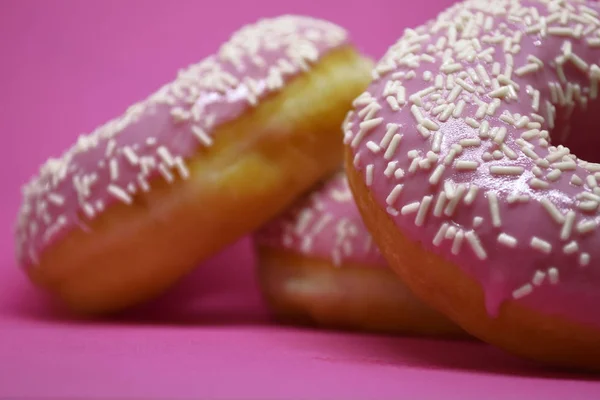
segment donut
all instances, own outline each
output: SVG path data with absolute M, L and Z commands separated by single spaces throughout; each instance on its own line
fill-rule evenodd
M 343 157 L 341 124 L 354 98 L 364 90 L 370 81 L 371 62 L 352 45 L 345 29 L 326 21 L 291 14 L 258 21 L 239 29 L 212 55 L 179 71 L 176 77 L 143 100 L 132 105 L 120 116 L 79 137 L 75 144 L 58 158 L 50 158 L 23 188 L 23 203 L 18 213 L 16 235 L 16 258 L 32 282 L 68 308 L 83 314 L 111 313 L 144 301 L 164 291 L 202 261 L 257 228 L 291 203 L 299 194 L 339 167 Z
M 463 336 L 464 332 L 442 315 L 425 305 L 412 294 L 389 268 L 363 223 L 349 188 L 347 178 L 343 172 L 338 172 L 315 187 L 313 191 L 298 199 L 288 210 L 269 222 L 254 234 L 254 241 L 257 252 L 259 282 L 265 299 L 276 319 L 285 323 L 291 323 L 335 329 L 457 338 Z
M 345 166 L 352 191 L 364 220 L 387 262 L 417 296 L 476 337 L 512 353 L 555 367 L 597 370 L 600 365 L 600 265 L 600 192 L 599 135 L 594 135 L 600 73 L 600 7 L 596 2 L 530 0 L 469 1 L 454 5 L 417 29 L 406 29 L 374 67 L 372 84 L 355 100 L 344 124 Z

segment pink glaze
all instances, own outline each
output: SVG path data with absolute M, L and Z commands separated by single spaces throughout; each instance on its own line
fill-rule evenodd
M 255 234 L 255 241 L 260 245 L 289 250 L 302 254 L 328 260 L 338 267 L 346 262 L 350 262 L 381 267 L 388 266 L 374 243 L 370 234 L 364 225 L 349 188 L 345 173 L 338 173 L 308 195 L 300 199 L 285 213 L 278 218 L 270 222 Z
M 600 239 L 598 207 L 600 203 L 600 165 L 582 160 L 557 142 L 561 141 L 588 155 L 592 153 L 586 147 L 593 146 L 595 132 L 569 131 L 569 127 L 593 119 L 592 109 L 597 106 L 600 48 L 600 7 L 596 2 L 473 0 L 455 5 L 416 30 L 407 29 L 401 39 L 391 47 L 374 70 L 375 80 L 364 94 L 357 98 L 345 128 L 345 142 L 354 154 L 354 164 L 379 204 L 406 236 L 457 265 L 482 284 L 490 316 L 497 316 L 504 301 L 513 299 L 541 312 L 560 315 L 600 327 Z
M 24 202 L 19 214 L 17 230 L 17 251 L 19 262 L 25 266 L 36 264 L 40 253 L 73 229 L 89 230 L 86 223 L 100 214 L 114 202 L 132 203 L 132 195 L 150 190 L 149 181 L 157 177 L 170 182 L 190 176 L 185 162 L 202 148 L 212 146 L 214 129 L 237 118 L 265 97 L 278 91 L 294 76 L 309 70 L 311 65 L 327 52 L 346 43 L 346 33 L 342 28 L 325 21 L 295 16 L 283 16 L 264 20 L 240 29 L 213 55 L 179 73 L 177 79 L 163 87 L 143 101 L 133 105 L 121 116 L 98 128 L 89 135 L 80 137 L 77 143 L 59 159 L 51 159 L 41 167 L 39 176 L 32 179 L 23 189 Z

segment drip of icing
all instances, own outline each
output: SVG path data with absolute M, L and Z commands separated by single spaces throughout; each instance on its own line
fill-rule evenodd
M 599 67 L 596 63 L 600 54 L 600 6 L 593 2 L 576 1 L 524 0 L 471 0 L 452 6 L 429 23 L 409 30 L 392 46 L 373 71 L 374 80 L 366 92 L 357 98 L 345 124 L 345 142 L 354 154 L 354 166 L 362 174 L 376 201 L 385 209 L 403 233 L 429 250 L 452 262 L 483 285 L 488 313 L 496 317 L 504 300 L 513 299 L 542 312 L 561 315 L 585 323 L 600 325 L 600 313 L 593 305 L 600 302 L 600 232 L 597 228 L 600 224 L 600 165 L 580 159 L 564 146 L 549 143 L 555 127 L 568 122 L 573 110 L 590 110 L 598 105 Z M 571 132 L 572 142 L 585 149 L 586 132 Z M 391 196 L 400 184 L 403 189 L 399 196 Z
M 24 202 L 19 212 L 16 233 L 17 256 L 21 265 L 28 266 L 37 264 L 40 253 L 73 229 L 86 229 L 86 222 L 96 217 L 114 202 L 131 204 L 136 193 L 150 190 L 149 181 L 157 178 L 172 182 L 177 179 L 188 179 L 189 173 L 186 163 L 199 149 L 213 145 L 215 131 L 220 125 L 235 119 L 269 95 L 278 91 L 293 77 L 309 70 L 324 54 L 347 43 L 347 35 L 343 29 L 326 21 L 296 16 L 283 16 L 278 18 L 266 19 L 238 30 L 216 53 L 180 72 L 174 81 L 164 86 L 144 100 L 129 107 L 123 115 L 99 127 L 89 135 L 81 136 L 75 145 L 57 159 L 50 159 L 40 169 L 39 175 L 23 187 Z
M 373 241 L 372 237 L 364 225 L 349 188 L 345 174 L 338 173 L 310 194 L 300 199 L 285 213 L 276 219 L 271 221 L 255 234 L 255 243 L 273 248 L 279 248 L 293 251 L 298 253 L 325 259 L 337 266 L 349 262 L 378 267 L 386 267 L 386 263 Z

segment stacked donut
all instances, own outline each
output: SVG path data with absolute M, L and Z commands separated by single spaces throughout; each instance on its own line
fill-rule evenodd
M 375 66 L 351 45 L 343 29 L 325 21 L 291 16 L 267 19 L 239 30 L 216 54 L 185 70 L 172 82 L 92 134 L 82 138 L 59 159 L 50 160 L 25 188 L 17 232 L 18 257 L 31 279 L 77 311 L 110 312 L 149 299 L 172 285 L 200 262 L 245 234 L 255 233 L 260 283 L 274 314 L 281 319 L 341 328 L 441 336 L 470 335 L 517 354 L 558 366 L 600 370 L 600 314 L 594 306 L 600 299 L 600 248 L 598 241 L 600 194 L 600 136 L 593 134 L 600 78 L 600 5 L 584 0 L 468 0 L 451 7 L 422 26 L 406 30 Z

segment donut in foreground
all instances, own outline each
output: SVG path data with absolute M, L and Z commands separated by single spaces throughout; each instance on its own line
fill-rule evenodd
M 406 32 L 374 68 L 376 77 L 366 92 L 357 98 L 345 125 L 346 165 L 349 182 L 364 219 L 385 258 L 415 294 L 475 336 L 517 354 L 560 367 L 600 369 L 600 214 L 600 167 L 598 153 L 598 83 L 600 79 L 600 9 L 598 3 L 578 1 L 488 1 L 472 0 L 453 6 L 423 26 Z
M 57 159 L 50 159 L 24 188 L 24 201 L 19 213 L 16 236 L 17 258 L 33 282 L 53 294 L 70 308 L 80 313 L 107 313 L 139 303 L 162 292 L 200 262 L 261 225 L 287 206 L 301 193 L 340 165 L 343 152 L 340 126 L 352 100 L 369 84 L 371 64 L 350 45 L 344 29 L 325 21 L 295 15 L 263 20 L 240 29 L 213 55 L 179 73 L 176 79 L 89 135 L 80 137 L 76 144 Z
M 285 322 L 297 322 L 325 327 L 366 331 L 452 337 L 466 336 L 463 331 L 440 314 L 425 305 L 413 295 L 387 266 L 362 221 L 347 184 L 345 174 L 337 173 L 333 177 L 317 186 L 314 191 L 300 199 L 286 212 L 266 225 L 255 234 L 254 238 L 259 258 L 259 279 L 264 295 L 271 307 L 276 318 Z

